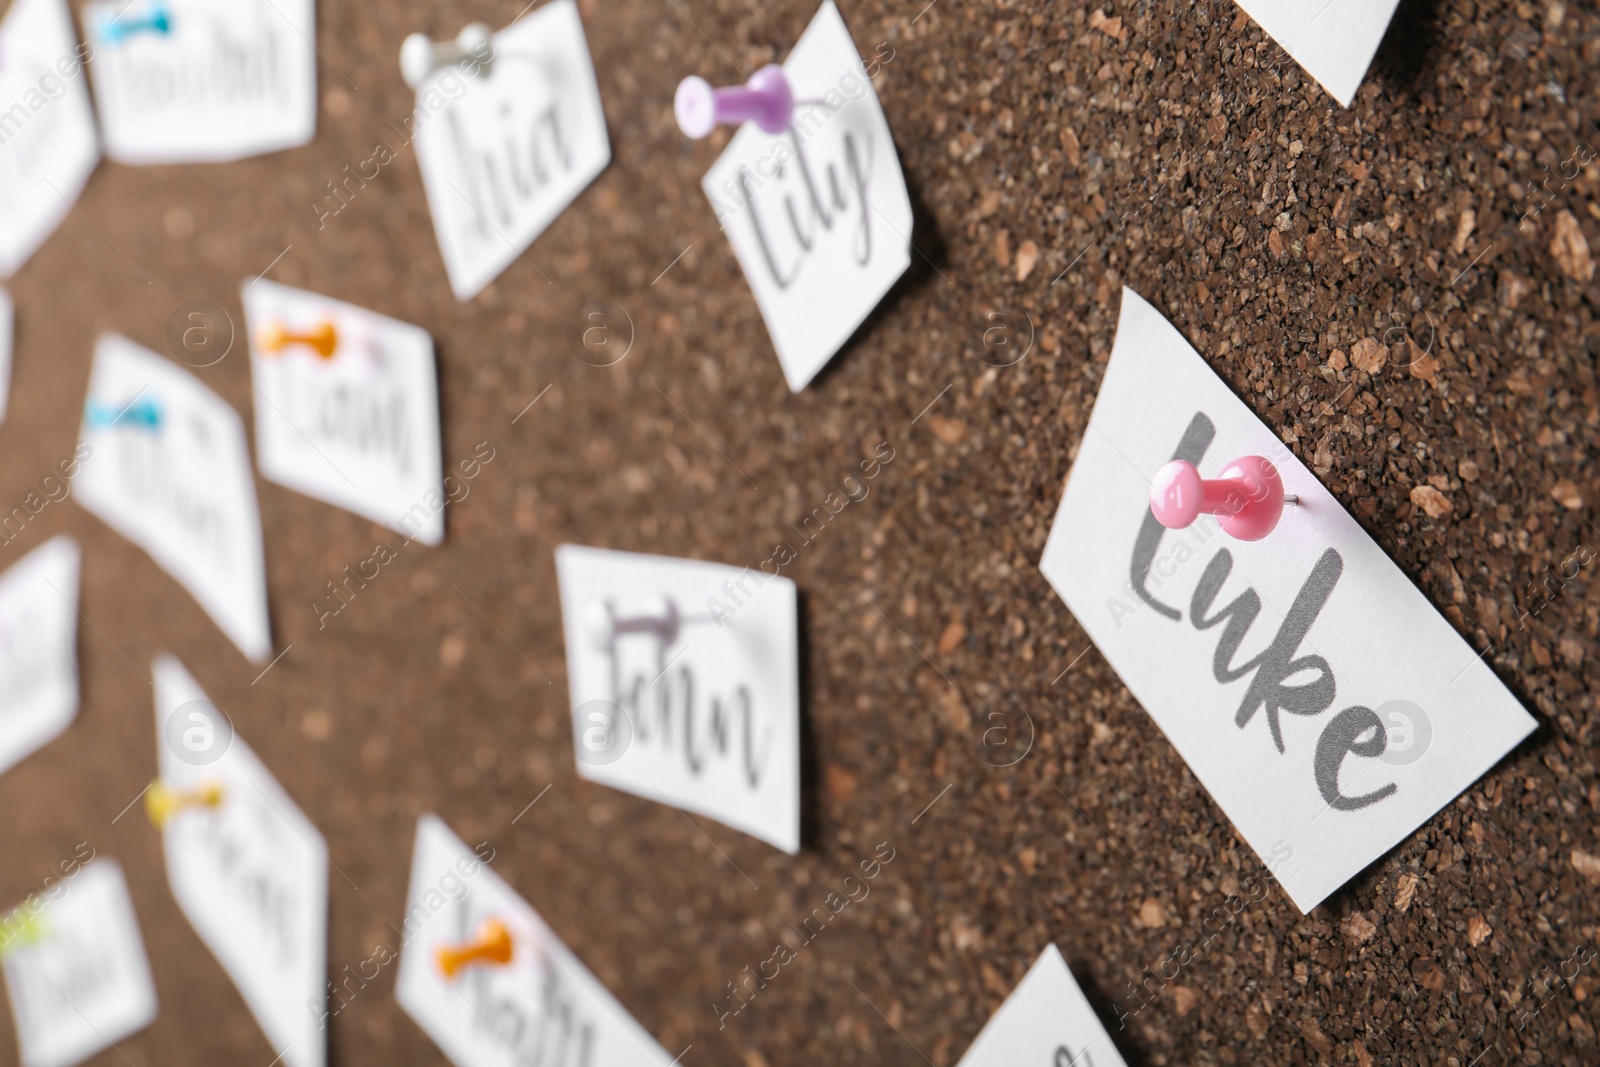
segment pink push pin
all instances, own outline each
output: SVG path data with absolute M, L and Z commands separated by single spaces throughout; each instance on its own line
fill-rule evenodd
M 780 134 L 788 128 L 794 107 L 792 92 L 780 66 L 773 64 L 758 70 L 745 86 L 714 88 L 702 78 L 690 75 L 681 82 L 675 94 L 675 116 L 684 134 L 693 139 L 705 138 L 719 124 L 732 124 L 753 121 L 768 134 Z
M 1240 458 L 1229 464 L 1218 479 L 1202 479 L 1194 465 L 1182 460 L 1168 462 L 1157 472 L 1150 489 L 1151 514 L 1164 526 L 1173 529 L 1187 528 L 1203 513 L 1219 515 L 1222 529 L 1234 538 L 1249 541 L 1261 540 L 1273 531 L 1285 505 L 1298 505 L 1298 496 L 1284 494 L 1282 480 L 1274 465 L 1265 458 L 1253 455 Z

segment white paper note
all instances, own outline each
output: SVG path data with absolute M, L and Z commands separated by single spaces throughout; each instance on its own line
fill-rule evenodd
M 216 785 L 222 792 L 217 806 L 193 805 L 169 816 L 162 834 L 169 885 L 181 911 L 233 981 L 272 1046 L 288 1067 L 322 1067 L 326 1058 L 326 1033 L 320 1021 L 325 1000 L 328 891 L 327 843 L 246 743 L 233 732 L 230 722 L 177 660 L 165 655 L 153 664 L 160 784 L 180 795 L 191 795 Z
M 908 193 L 889 127 L 865 67 L 833 1 L 826 0 L 782 66 L 796 103 L 789 133 L 774 136 L 747 122 L 701 181 L 760 307 L 791 391 L 801 391 L 853 334 L 909 265 L 913 217 Z
M 1398 5 L 1398 0 L 1238 0 L 1239 6 L 1345 108 L 1349 106 L 1372 61 Z
M 95 51 L 90 65 L 108 158 L 130 164 L 228 161 L 308 143 L 313 138 L 316 114 L 314 0 L 93 0 L 84 7 L 85 32 Z
M 3 918 L 7 934 L 0 956 L 17 1031 L 22 1067 L 70 1067 L 153 1023 L 158 1011 L 156 993 L 138 924 L 122 871 L 112 859 L 102 859 L 73 870 L 69 878 L 57 882 L 38 909 L 25 905 Z
M 610 162 L 610 150 L 598 85 L 575 1 L 552 0 L 492 36 L 492 58 L 473 74 L 454 64 L 439 69 L 417 92 L 414 115 L 405 124 L 415 135 L 416 151 L 435 228 L 451 286 L 458 300 L 470 300 L 515 260 Z
M 1055 945 L 1051 943 L 983 1029 L 956 1067 L 1126 1067 L 1125 1063 L 1085 997 Z
M 346 303 L 266 281 L 255 281 L 242 287 L 254 385 L 257 458 L 263 477 L 373 520 L 432 546 L 443 541 L 444 518 L 438 396 L 432 339 L 426 330 Z
M 427 813 L 419 819 L 403 928 L 404 940 L 396 983 L 396 1000 L 456 1067 L 515 1067 L 526 1063 L 551 1067 L 668 1067 L 674 1060 L 561 941 L 523 898 L 488 866 L 495 852 L 487 842 L 470 849 L 437 817 Z M 449 978 L 440 967 L 439 954 L 479 942 L 491 923 L 509 938 L 509 958 L 465 963 Z
M 94 450 L 73 479 L 73 487 L 82 505 L 147 552 L 194 596 L 228 637 L 253 661 L 264 661 L 271 653 L 261 527 L 244 428 L 238 413 L 188 371 L 116 334 L 105 334 L 97 342 L 80 438 Z
M 4 421 L 8 403 L 14 347 L 14 315 L 12 299 L 6 290 L 0 288 L 0 422 Z
M 75 718 L 79 701 L 76 648 L 80 553 L 77 543 L 67 535 L 58 535 L 24 556 L 0 576 L 0 773 L 6 770 L 60 734 Z
M 1536 726 L 1515 698 L 1339 503 L 1226 386 L 1161 314 L 1126 288 L 1112 358 L 1041 560 L 1041 569 L 1097 646 L 1303 912 L 1307 911 L 1416 828 L 1491 767 Z M 1208 515 L 1185 530 L 1164 530 L 1149 513 L 1150 479 L 1166 461 L 1186 458 L 1208 479 L 1247 454 L 1264 456 L 1277 466 L 1286 492 L 1300 497 L 1266 539 L 1248 543 L 1228 537 Z
M 762 571 L 704 562 L 565 545 L 555 551 L 566 645 L 577 769 L 581 776 L 645 798 L 701 813 L 795 854 L 800 847 L 798 613 L 795 583 Z
M 99 158 L 99 145 L 82 62 L 90 47 L 78 44 L 66 0 L 14 0 L 0 24 L 0 205 L 0 278 L 14 274 L 67 216 Z

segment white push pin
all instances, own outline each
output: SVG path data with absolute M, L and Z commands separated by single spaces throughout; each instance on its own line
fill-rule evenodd
M 587 635 L 597 649 L 610 652 L 619 637 L 630 634 L 647 634 L 655 637 L 663 649 L 675 643 L 685 623 L 711 621 L 709 616 L 682 616 L 672 598 L 658 598 L 648 602 L 641 613 L 618 617 L 610 603 L 592 605 L 585 614 L 584 624 Z
M 485 71 L 492 57 L 491 42 L 492 32 L 489 26 L 481 22 L 466 25 L 453 41 L 435 42 L 422 33 L 413 33 L 404 40 L 400 54 L 400 66 L 406 85 L 418 92 L 431 75 L 445 66 L 474 60 Z

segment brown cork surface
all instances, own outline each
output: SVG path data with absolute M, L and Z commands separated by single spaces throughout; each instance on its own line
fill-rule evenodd
M 167 892 L 155 833 L 131 803 L 155 771 L 150 658 L 175 651 L 329 839 L 331 971 L 366 960 L 401 912 L 416 816 L 429 810 L 500 851 L 496 865 L 665 1047 L 688 1065 L 951 1065 L 1048 941 L 1059 944 L 1130 1064 L 1575 1064 L 1600 1062 L 1600 979 L 1591 960 L 1565 985 L 1547 979 L 1600 937 L 1600 792 L 1595 753 L 1600 583 L 1568 561 L 1597 541 L 1597 291 L 1588 250 L 1600 245 L 1599 107 L 1600 14 L 1591 3 L 1407 0 L 1351 110 L 1342 109 L 1230 2 L 1105 5 L 845 0 L 841 9 L 864 55 L 886 58 L 876 78 L 918 213 L 913 269 L 846 349 L 802 395 L 790 395 L 749 292 L 697 183 L 723 142 L 688 143 L 670 120 L 675 81 L 691 72 L 722 81 L 784 55 L 814 12 L 809 1 L 638 0 L 582 6 L 614 142 L 612 166 L 484 295 L 457 305 L 445 281 L 413 155 L 392 126 L 411 106 L 395 58 L 407 32 L 447 38 L 473 18 L 504 26 L 522 4 L 324 3 L 319 16 L 321 115 L 311 146 L 226 166 L 100 167 L 61 230 L 10 284 L 20 320 L 11 412 L 0 432 L 0 502 L 8 511 L 72 448 L 95 334 L 113 329 L 160 351 L 174 308 L 209 298 L 240 320 L 237 286 L 286 251 L 268 276 L 418 323 L 438 339 L 447 463 L 489 441 L 496 456 L 449 513 L 444 547 L 411 546 L 321 631 L 310 603 L 384 536 L 367 522 L 269 483 L 259 483 L 278 664 L 260 678 L 176 583 L 72 501 L 49 505 L 0 562 L 67 530 L 84 544 L 81 714 L 67 733 L 0 779 L 0 901 L 20 900 L 83 840 L 125 865 L 163 1003 L 159 1021 L 95 1064 L 260 1064 L 275 1055 Z M 1112 343 L 1121 284 L 1149 298 L 1315 471 L 1538 717 L 1541 728 L 1479 783 L 1306 917 L 1275 887 L 1256 903 L 1241 897 L 1260 864 L 1048 588 L 1036 564 Z M 576 779 L 551 550 L 567 541 L 756 566 L 881 441 L 896 457 L 788 569 L 804 594 L 807 847 L 797 859 L 707 821 Z M 391 966 L 332 1021 L 333 1064 L 441 1064 L 442 1056 L 394 1004 Z M 882 841 L 896 858 L 746 1009 L 717 1023 L 728 982 L 758 963 Z M 574 322 L 593 301 L 609 301 L 628 356 L 608 369 L 584 363 Z M 312 200 L 382 142 L 398 157 L 319 231 Z M 248 366 L 239 350 L 199 375 L 250 418 Z M 1231 917 L 1210 942 L 1167 962 L 1218 907 Z M 995 742 L 1028 729 L 1036 739 L 1019 763 Z M 16 1055 L 0 1019 L 0 1063 Z

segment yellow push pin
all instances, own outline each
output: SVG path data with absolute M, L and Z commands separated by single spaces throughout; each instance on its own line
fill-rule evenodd
M 295 344 L 309 347 L 325 360 L 332 360 L 338 345 L 337 333 L 332 323 L 325 321 L 313 330 L 302 333 L 292 332 L 280 322 L 274 321 L 265 325 L 258 334 L 258 342 L 264 351 L 271 355 L 281 355 L 284 349 Z
M 490 918 L 482 923 L 474 940 L 456 945 L 439 947 L 436 951 L 436 961 L 440 970 L 447 979 L 453 979 L 460 970 L 474 964 L 503 966 L 509 964 L 513 955 L 513 944 L 510 932 L 500 921 Z
M 225 797 L 220 783 L 209 782 L 195 789 L 182 792 L 172 789 L 159 779 L 152 783 L 145 795 L 145 806 L 147 815 L 154 826 L 161 830 L 172 816 L 186 809 L 202 806 L 213 808 L 219 807 Z
M 9 914 L 0 919 L 0 959 L 4 959 L 15 951 L 39 943 L 47 932 L 44 920 L 33 911 L 18 907 Z

